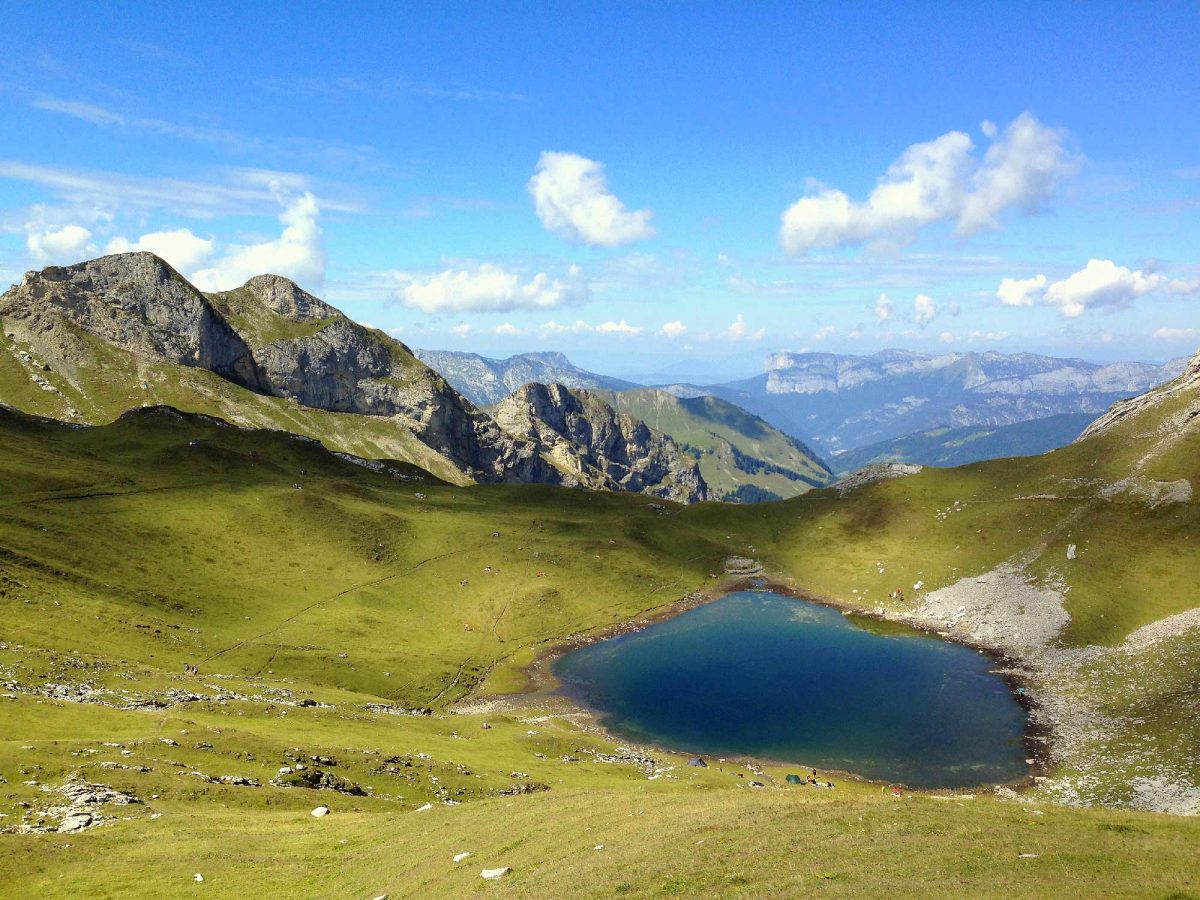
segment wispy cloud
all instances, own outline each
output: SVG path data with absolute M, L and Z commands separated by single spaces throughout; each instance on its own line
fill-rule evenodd
M 592 334 L 622 338 L 635 337 L 644 331 L 644 327 L 631 324 L 624 319 L 617 321 L 608 321 L 593 325 L 582 320 L 577 320 L 572 323 L 561 323 L 551 320 L 539 327 L 538 332 L 544 338 L 573 334 Z
M 114 211 L 140 211 L 163 210 L 200 219 L 236 214 L 261 214 L 278 211 L 280 191 L 296 193 L 312 189 L 311 179 L 298 173 L 246 168 L 229 168 L 222 170 L 223 180 L 216 181 L 134 176 L 121 173 L 82 170 L 0 160 L 0 177 L 36 184 L 48 189 L 64 202 Z M 323 209 L 343 212 L 361 212 L 361 204 L 321 190 Z
M 274 76 L 260 81 L 263 88 L 282 93 L 301 93 L 334 97 L 351 94 L 363 95 L 380 99 L 406 95 L 464 102 L 491 102 L 525 104 L 531 101 L 523 93 L 490 89 L 469 85 L 442 85 L 396 76 L 378 76 L 374 77 L 344 76 L 319 77 L 315 76 L 295 77 Z
M 201 66 L 197 61 L 174 50 L 152 42 L 130 39 L 124 39 L 121 43 L 134 54 L 154 62 L 184 69 L 197 69 Z
M 341 141 L 302 137 L 265 138 L 223 128 L 127 114 L 118 110 L 85 101 L 38 95 L 31 100 L 31 105 L 37 109 L 70 117 L 95 126 L 140 134 L 162 136 L 221 148 L 232 153 L 301 158 L 336 167 L 349 166 L 376 169 L 385 166 L 372 146 Z

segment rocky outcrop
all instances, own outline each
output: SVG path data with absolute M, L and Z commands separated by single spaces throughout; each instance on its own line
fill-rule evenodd
M 1182 394 L 1190 393 L 1195 394 L 1200 388 L 1200 351 L 1188 363 L 1180 376 L 1156 389 L 1127 400 L 1123 400 L 1115 404 L 1103 415 L 1094 421 L 1080 436 L 1076 443 L 1107 432 L 1143 411 L 1165 403 Z M 1180 430 L 1200 416 L 1200 401 L 1195 401 L 1177 417 L 1180 421 L 1170 423 L 1168 427 L 1174 430 Z
M 915 464 L 897 463 L 879 463 L 867 466 L 847 474 L 835 483 L 834 487 L 841 493 L 845 493 L 875 482 L 888 479 L 901 478 L 920 473 L 924 467 Z
M 49 342 L 61 351 L 76 343 L 70 325 L 138 355 L 155 355 L 175 364 L 207 369 L 248 388 L 260 389 L 262 384 L 250 347 L 199 291 L 156 255 L 141 252 L 108 256 L 69 267 L 52 267 L 26 274 L 22 282 L 0 296 L 0 314 L 6 328 L 35 343 Z
M 648 427 L 643 421 L 617 413 L 612 407 L 587 391 L 574 391 L 562 385 L 527 384 L 492 409 L 497 422 L 509 433 L 539 443 L 548 457 L 564 474 L 568 483 L 603 489 L 633 491 L 684 502 L 706 500 L 707 488 L 694 458 L 682 450 L 671 438 Z
M 277 315 L 294 322 L 304 322 L 322 320 L 339 315 L 338 310 L 301 288 L 289 279 L 277 275 L 265 274 L 250 278 L 241 289 L 255 298 L 266 308 Z

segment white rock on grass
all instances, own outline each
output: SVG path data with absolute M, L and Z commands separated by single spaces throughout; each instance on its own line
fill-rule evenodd
M 330 813 L 330 809 L 325 806 L 320 806 L 315 808 L 311 812 L 312 817 L 323 817 Z
M 430 803 L 427 803 L 417 809 L 418 812 L 431 810 L 434 806 Z
M 64 818 L 57 830 L 61 833 L 69 833 L 79 831 L 85 828 L 93 822 L 93 818 L 91 814 L 87 813 L 75 813 Z
M 508 874 L 512 871 L 511 867 L 501 867 L 503 868 L 487 869 L 483 869 L 481 872 L 481 878 L 492 880 L 501 878 Z
M 472 856 L 472 852 L 463 852 L 456 854 L 453 858 L 453 862 L 458 863 Z
M 195 873 L 193 877 L 194 881 L 199 883 L 204 881 L 204 876 L 200 873 Z

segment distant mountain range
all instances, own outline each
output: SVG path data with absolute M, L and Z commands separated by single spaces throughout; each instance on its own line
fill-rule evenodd
M 741 381 L 706 386 L 678 385 L 667 388 L 678 395 L 711 393 L 758 415 L 785 432 L 809 443 L 828 458 L 846 451 L 937 428 L 994 427 L 1065 414 L 1100 415 L 1116 401 L 1141 393 L 1179 375 L 1188 361 L 1180 358 L 1162 365 L 1134 362 L 1101 365 L 1076 359 L 1061 359 L 1025 353 L 950 353 L 936 356 L 890 349 L 870 356 L 780 353 L 769 357 L 765 374 Z
M 1038 455 L 1067 445 L 1074 441 L 1096 417 L 1087 413 L 1060 415 L 995 427 L 971 426 L 960 428 L 937 428 L 858 448 L 830 458 L 830 463 L 837 474 L 845 474 L 875 463 L 903 462 L 942 467 L 953 467 L 995 458 Z
M 767 372 L 751 379 L 704 385 L 688 383 L 661 385 L 655 390 L 687 401 L 715 397 L 796 440 L 805 453 L 829 461 L 840 473 L 860 462 L 890 460 L 936 465 L 955 465 L 999 456 L 1035 454 L 1069 443 L 1083 426 L 1119 400 L 1141 393 L 1177 376 L 1187 363 L 1181 358 L 1162 364 L 1131 362 L 1104 364 L 1025 353 L 951 353 L 936 355 L 890 350 L 866 356 L 813 353 L 776 353 L 767 358 Z M 416 351 L 464 395 L 487 405 L 529 380 L 561 383 L 568 387 L 624 393 L 640 389 L 629 382 L 580 369 L 559 353 L 524 354 L 499 361 L 467 353 Z M 627 409 L 687 444 L 685 423 L 658 419 L 661 405 L 625 401 Z M 700 467 L 719 482 L 716 492 L 737 489 L 737 483 L 715 473 L 711 462 Z M 724 415 L 709 408 L 700 417 Z
M 618 391 L 640 386 L 632 382 L 589 372 L 574 365 L 563 354 L 556 352 L 527 353 L 497 360 L 466 352 L 424 350 L 418 349 L 413 352 L 420 360 L 438 372 L 458 391 L 478 406 L 489 406 L 497 403 L 526 384 L 559 384 L 572 389 L 596 389 Z
M 768 422 L 721 398 L 703 394 L 683 400 L 667 391 L 636 386 L 630 382 L 577 368 L 561 353 L 529 353 L 496 360 L 464 352 L 416 350 L 416 354 L 466 397 L 486 406 L 508 432 L 545 441 L 567 440 L 594 466 L 607 457 L 600 446 L 622 428 L 602 407 L 673 439 L 697 459 L 709 499 L 752 502 L 788 498 L 832 482 L 830 467 L 801 441 L 778 430 Z M 559 423 L 549 431 L 542 427 L 553 420 Z M 618 480 L 628 475 L 617 472 Z

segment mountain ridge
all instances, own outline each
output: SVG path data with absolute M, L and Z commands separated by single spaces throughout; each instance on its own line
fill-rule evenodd
M 441 375 L 461 393 L 477 405 L 482 407 L 496 404 L 528 383 L 559 384 L 572 389 L 596 389 L 623 390 L 640 386 L 633 382 L 588 371 L 576 366 L 561 352 L 545 351 L 517 354 L 501 360 L 463 351 L 440 351 L 415 349 L 414 354 Z
M 448 386 L 442 378 L 414 358 L 406 346 L 382 333 L 357 324 L 330 306 L 279 276 L 257 276 L 236 290 L 206 296 L 160 258 L 145 252 L 106 256 L 67 267 L 53 267 L 27 274 L 21 284 L 0 296 L 0 315 L 6 333 L 37 347 L 46 367 L 71 377 L 74 360 L 88 356 L 73 331 L 81 330 L 134 357 L 125 372 L 148 361 L 205 370 L 251 393 L 273 397 L 309 409 L 390 419 L 471 480 L 557 481 L 556 471 L 538 455 L 536 448 L 513 439 Z M 72 385 L 82 394 L 88 380 L 85 376 Z M 251 339 L 244 338 L 233 323 L 240 323 Z
M 1150 389 L 1176 376 L 1187 363 L 1182 357 L 1162 365 L 1142 363 L 1101 364 L 1030 354 L 1006 354 L 995 351 L 935 355 L 887 349 L 871 356 L 783 352 L 768 356 L 766 372 L 753 378 L 698 388 L 747 409 L 813 446 L 825 456 L 935 428 L 979 426 L 994 427 L 1067 413 L 1102 414 L 1116 401 Z M 692 386 L 673 386 L 677 392 L 691 391 Z

